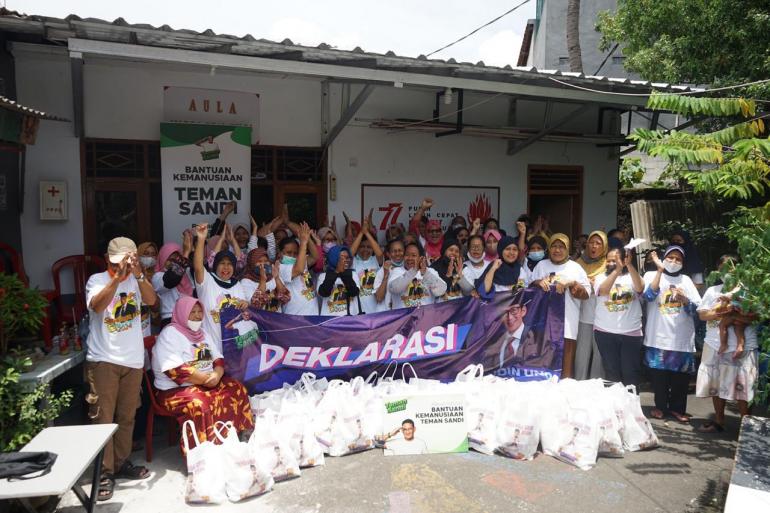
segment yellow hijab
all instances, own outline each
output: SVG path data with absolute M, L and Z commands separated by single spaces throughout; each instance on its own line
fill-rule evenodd
M 597 236 L 601 239 L 603 246 L 601 256 L 595 259 L 590 259 L 587 254 L 587 249 L 583 251 L 580 257 L 576 261 L 584 270 L 589 278 L 593 278 L 606 272 L 606 256 L 608 252 L 608 239 L 606 233 L 599 230 L 597 230 L 590 233 L 588 240 L 589 242 L 592 237 Z
M 570 241 L 569 237 L 565 234 L 561 233 L 556 233 L 551 235 L 550 239 L 548 239 L 548 244 L 549 254 L 552 245 L 557 241 L 562 242 L 566 248 L 566 253 L 567 255 L 563 262 L 553 262 L 558 265 L 565 262 L 569 259 L 570 245 Z

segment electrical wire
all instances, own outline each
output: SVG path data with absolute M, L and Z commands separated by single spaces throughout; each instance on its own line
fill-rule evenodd
M 684 95 L 701 94 L 733 89 L 736 89 L 758 84 L 766 83 L 770 82 L 770 78 L 742 84 L 740 84 L 710 89 L 705 89 L 701 91 L 681 91 L 666 93 L 673 95 Z M 573 84 L 559 80 L 553 77 L 548 77 L 550 80 L 569 87 L 595 93 L 614 95 L 640 97 L 647 97 L 651 95 L 648 93 L 627 93 L 598 90 Z M 757 101 L 765 101 L 763 100 L 754 100 Z
M 424 120 L 413 122 L 395 127 L 393 131 L 388 133 L 396 133 L 405 128 L 430 122 L 457 114 L 474 108 L 491 101 L 499 97 L 504 95 L 504 93 L 496 93 L 495 95 L 463 108 Z
M 526 4 L 532 0 L 525 0 L 518 4 L 509 10 L 495 18 L 475 29 L 469 33 L 450 43 L 434 51 L 427 54 L 426 57 L 429 57 L 450 47 L 462 41 L 478 32 L 484 28 L 496 22 Z

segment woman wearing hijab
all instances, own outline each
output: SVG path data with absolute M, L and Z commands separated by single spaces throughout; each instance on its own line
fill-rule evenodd
M 497 246 L 498 258 L 491 262 L 475 284 L 478 293 L 482 299 L 493 299 L 495 292 L 514 292 L 520 288 L 527 286 L 527 284 L 520 261 L 518 243 L 513 237 L 507 236 L 501 238 Z
M 391 273 L 394 269 L 403 268 L 404 262 L 405 245 L 403 239 L 398 238 L 387 241 L 386 249 L 386 259 L 381 268 L 377 272 L 373 286 L 376 303 L 375 312 L 387 311 L 391 309 L 391 297 L 388 288 Z M 372 313 L 365 310 L 363 310 L 367 313 Z
M 204 311 L 203 326 L 205 331 L 212 337 L 214 345 L 218 351 L 222 354 L 223 341 L 234 340 L 238 337 L 243 337 L 247 335 L 247 327 L 242 321 L 236 329 L 234 321 L 241 317 L 241 311 L 248 307 L 248 299 L 243 287 L 236 278 L 236 256 L 228 250 L 221 250 L 215 254 L 210 271 L 206 269 L 203 262 L 205 238 L 207 231 L 207 224 L 200 224 L 195 227 L 197 238 L 193 261 L 196 292 Z M 254 329 L 256 324 L 252 322 Z
M 545 259 L 547 255 L 546 250 L 548 246 L 546 239 L 538 235 L 529 237 L 527 244 L 528 247 L 525 265 L 530 272 L 533 272 L 537 264 L 541 261 Z
M 425 241 L 424 248 L 426 255 L 430 262 L 431 262 L 441 257 L 441 250 L 444 238 L 440 221 L 434 219 L 427 222 L 425 232 Z
M 570 378 L 574 377 L 574 362 L 576 350 L 576 340 L 578 332 L 581 301 L 588 299 L 590 285 L 587 275 L 581 266 L 569 258 L 570 241 L 568 236 L 562 233 L 556 233 L 551 236 L 548 249 L 549 259 L 541 261 L 535 268 L 533 272 L 533 285 L 539 286 L 546 292 L 553 290 L 559 294 L 565 294 L 564 347 L 561 378 Z
M 608 250 L 608 240 L 606 234 L 602 231 L 597 230 L 588 235 L 585 246 L 576 261 L 584 270 L 590 283 L 589 298 L 581 302 L 575 362 L 575 379 L 581 380 L 603 377 L 603 368 L 599 351 L 593 332 L 593 328 L 596 305 L 596 295 L 594 291 L 595 280 L 604 274 L 606 269 L 606 257 Z
M 499 231 L 495 229 L 484 230 L 483 238 L 484 236 L 485 252 L 485 256 L 484 254 L 485 261 L 490 262 L 498 258 L 498 252 L 497 250 L 498 244 L 502 237 Z
M 151 242 L 145 242 L 138 245 L 137 250 L 137 254 L 142 271 L 147 279 L 151 282 L 155 269 L 157 261 L 158 249 L 155 243 Z M 148 305 L 141 305 L 141 321 L 143 336 L 150 336 L 152 329 L 153 319 L 158 319 L 157 308 L 153 309 Z
M 704 284 L 704 268 L 698 251 L 694 244 L 690 235 L 687 231 L 681 230 L 677 230 L 671 235 L 670 240 L 671 245 L 676 245 L 682 248 L 687 256 L 683 269 L 683 273 L 689 277 L 699 290 Z
M 644 277 L 645 289 L 644 298 L 647 302 L 647 320 L 645 332 L 645 364 L 649 367 L 655 396 L 655 406 L 650 413 L 652 417 L 660 419 L 668 412 L 679 421 L 684 423 L 689 421 L 686 411 L 688 386 L 691 375 L 695 373 L 695 360 L 694 329 L 693 316 L 701 300 L 700 296 L 693 282 L 683 271 L 683 265 L 687 257 L 684 249 L 678 246 L 669 246 L 665 252 L 662 262 L 656 253 L 652 258 L 658 270 L 645 273 Z
M 461 298 L 470 294 L 474 288 L 474 284 L 466 279 L 463 274 L 463 263 L 461 253 L 461 245 L 459 241 L 453 239 L 449 239 L 444 241 L 441 252 L 441 257 L 436 260 L 430 266 L 447 285 L 446 292 L 440 297 L 435 300 L 438 303 Z
M 605 273 L 596 277 L 594 283 L 595 300 L 594 336 L 602 358 L 604 377 L 608 380 L 638 387 L 641 376 L 641 368 L 640 353 L 643 339 L 642 326 L 642 308 L 639 299 L 644 289 L 643 279 L 632 264 L 633 260 L 631 252 L 621 247 L 610 249 L 606 257 Z
M 246 269 L 240 281 L 246 297 L 250 298 L 251 305 L 258 309 L 273 312 L 281 312 L 282 306 L 290 300 L 290 294 L 280 278 L 280 263 L 270 264 L 266 250 L 262 248 L 256 248 L 248 252 Z
M 474 284 L 474 288 L 470 293 L 475 297 L 479 297 L 478 293 L 475 288 L 476 281 L 481 277 L 489 264 L 485 259 L 485 249 L 484 238 L 480 235 L 473 235 L 469 237 L 468 244 L 467 258 L 463 270 L 463 276 L 468 282 Z
M 214 427 L 217 421 L 232 422 L 238 433 L 252 431 L 254 424 L 248 394 L 242 383 L 224 375 L 224 359 L 210 335 L 201 329 L 204 314 L 202 304 L 195 298 L 184 296 L 179 299 L 174 308 L 171 323 L 162 330 L 153 349 L 152 365 L 158 402 L 177 416 L 180 422 L 191 419 L 195 425 L 198 436 L 215 442 Z M 185 444 L 183 440 L 181 444 L 183 452 Z
M 326 271 L 319 276 L 317 292 L 321 299 L 321 306 L 320 315 L 333 316 L 355 315 L 359 313 L 359 302 L 358 298 L 360 290 L 357 275 L 351 267 L 352 263 L 352 257 L 350 249 L 346 246 L 336 245 L 328 250 L 326 260 Z
M 160 300 L 160 308 L 161 328 L 170 322 L 174 306 L 181 296 L 192 296 L 194 291 L 192 281 L 188 270 L 190 265 L 189 256 L 192 249 L 192 236 L 188 230 L 183 235 L 183 247 L 173 242 L 166 243 L 160 248 L 154 274 L 152 280 L 152 284 Z
M 248 251 L 248 245 L 250 237 L 250 231 L 247 225 L 241 223 L 234 225 L 233 232 L 233 236 L 240 250 L 245 253 Z

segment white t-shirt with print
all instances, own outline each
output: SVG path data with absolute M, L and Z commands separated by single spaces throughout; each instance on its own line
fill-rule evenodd
M 140 311 L 142 306 L 140 289 L 137 281 L 132 274 L 119 284 L 114 295 L 106 309 L 101 312 L 96 312 L 90 308 L 92 299 L 108 285 L 112 279 L 107 271 L 90 276 L 86 286 L 86 303 L 89 309 L 90 321 L 90 330 L 87 343 L 87 362 L 107 362 L 136 369 L 143 368 L 145 359 Z
M 251 301 L 252 296 L 259 287 L 259 283 L 249 278 L 242 278 L 240 282 L 248 301 Z M 267 293 L 276 289 L 276 283 L 274 278 L 269 280 L 265 284 Z
M 319 297 L 321 303 L 320 308 L 320 315 L 329 316 L 343 316 L 347 315 L 347 307 L 346 290 L 341 279 L 337 278 L 335 281 L 333 290 L 329 297 Z M 350 297 L 350 315 L 356 315 L 359 313 L 358 304 L 356 297 Z M 318 281 L 319 288 L 326 277 L 326 272 L 319 274 Z M 358 276 L 354 271 L 352 275 L 355 283 L 360 287 Z
M 719 303 L 719 299 L 722 295 L 723 284 L 719 284 L 708 288 L 704 294 L 703 298 L 698 308 L 698 311 L 707 311 L 715 307 Z M 720 319 L 717 319 L 706 322 L 706 334 L 703 342 L 716 351 L 719 349 L 720 343 L 719 325 Z M 755 325 L 747 325 L 744 331 L 745 339 L 744 351 L 754 350 L 758 348 L 757 330 Z M 737 340 L 734 327 L 728 327 L 728 348 L 726 352 L 734 352 L 737 346 Z
M 387 311 L 392 308 L 392 300 L 390 292 L 388 289 L 388 283 L 385 286 L 385 293 L 383 301 L 379 303 L 376 303 L 376 296 L 375 299 L 376 306 L 373 311 L 369 311 L 362 305 L 365 313 L 370 313 Z M 375 293 L 381 285 L 384 279 L 384 268 L 380 268 L 376 275 L 373 288 Z M 392 267 L 388 277 L 388 282 L 392 279 L 394 267 Z
M 214 346 L 220 354 L 222 351 L 222 328 L 220 322 L 220 314 L 223 308 L 230 307 L 237 308 L 240 300 L 248 300 L 244 290 L 240 283 L 237 283 L 228 289 L 220 286 L 209 272 L 204 272 L 204 279 L 202 284 L 196 283 L 196 287 L 198 298 L 204 309 L 203 330 L 211 336 Z
M 171 326 L 167 326 L 161 331 L 153 348 L 152 359 L 152 365 L 155 387 L 160 390 L 167 390 L 182 386 L 191 386 L 189 382 L 178 384 L 166 375 L 165 372 L 185 364 L 193 366 L 197 371 L 208 373 L 214 371 L 213 362 L 218 359 L 222 358 L 222 354 L 217 349 L 210 335 L 204 332 L 204 340 L 200 342 L 193 342 Z
M 587 275 L 581 266 L 572 260 L 568 260 L 560 264 L 555 264 L 549 260 L 542 260 L 533 271 L 531 281 L 549 279 L 551 273 L 555 273 L 552 282 L 568 283 L 574 281 L 578 282 L 590 295 L 590 284 Z M 565 290 L 565 310 L 564 337 L 575 341 L 577 337 L 581 300 L 574 298 L 569 290 Z
M 168 290 L 164 285 L 163 280 L 164 272 L 160 271 L 154 274 L 151 281 L 153 287 L 160 301 L 160 315 L 161 319 L 170 319 L 177 300 L 182 296 L 176 287 Z
M 480 278 L 486 268 L 489 264 L 489 262 L 484 261 L 480 267 L 474 267 L 472 263 L 468 261 L 466 261 L 463 268 L 463 274 L 466 279 L 475 286 L 475 281 Z
M 377 260 L 376 256 L 372 255 L 369 259 L 363 260 L 356 256 L 353 260 L 353 268 L 357 277 L 360 291 L 359 295 L 361 303 L 361 307 L 365 313 L 372 313 L 377 311 L 378 305 L 375 296 L 376 289 L 374 285 L 380 266 Z
M 283 313 L 295 315 L 319 315 L 319 306 L 317 296 L 312 277 L 307 269 L 301 274 L 292 279 L 293 264 L 280 264 L 280 276 L 291 296 L 290 300 L 283 306 Z
M 611 333 L 620 334 L 639 332 L 642 327 L 642 307 L 639 295 L 633 290 L 633 279 L 628 272 L 617 277 L 607 296 L 598 296 L 599 288 L 607 278 L 606 274 L 597 275 L 594 282 L 595 313 L 594 328 Z
M 396 309 L 423 306 L 434 303 L 435 299 L 427 284 L 424 283 L 425 279 L 420 271 L 417 271 L 416 275 L 403 293 L 399 294 L 391 293 L 391 300 L 392 308 Z M 391 269 L 389 283 L 389 287 L 391 282 L 408 272 L 403 267 Z M 441 281 L 441 279 L 433 268 L 426 268 L 426 275 L 430 274 L 433 281 Z
M 661 276 L 659 293 L 655 300 L 647 303 L 647 316 L 644 345 L 664 350 L 684 352 L 695 352 L 694 337 L 694 319 L 685 309 L 684 305 L 679 299 L 673 300 L 670 289 L 672 285 L 682 289 L 690 302 L 697 306 L 700 302 L 701 298 L 691 279 L 687 275 L 671 276 L 665 274 Z M 644 274 L 645 292 L 655 278 L 656 272 L 651 271 Z

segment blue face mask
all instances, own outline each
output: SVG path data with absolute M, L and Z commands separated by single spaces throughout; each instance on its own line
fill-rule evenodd
M 286 255 L 283 255 L 282 258 L 281 263 L 283 264 L 290 265 L 295 265 L 297 258 Z
M 534 252 L 529 252 L 528 257 L 531 260 L 537 262 L 541 261 L 545 256 L 545 251 L 532 251 Z

